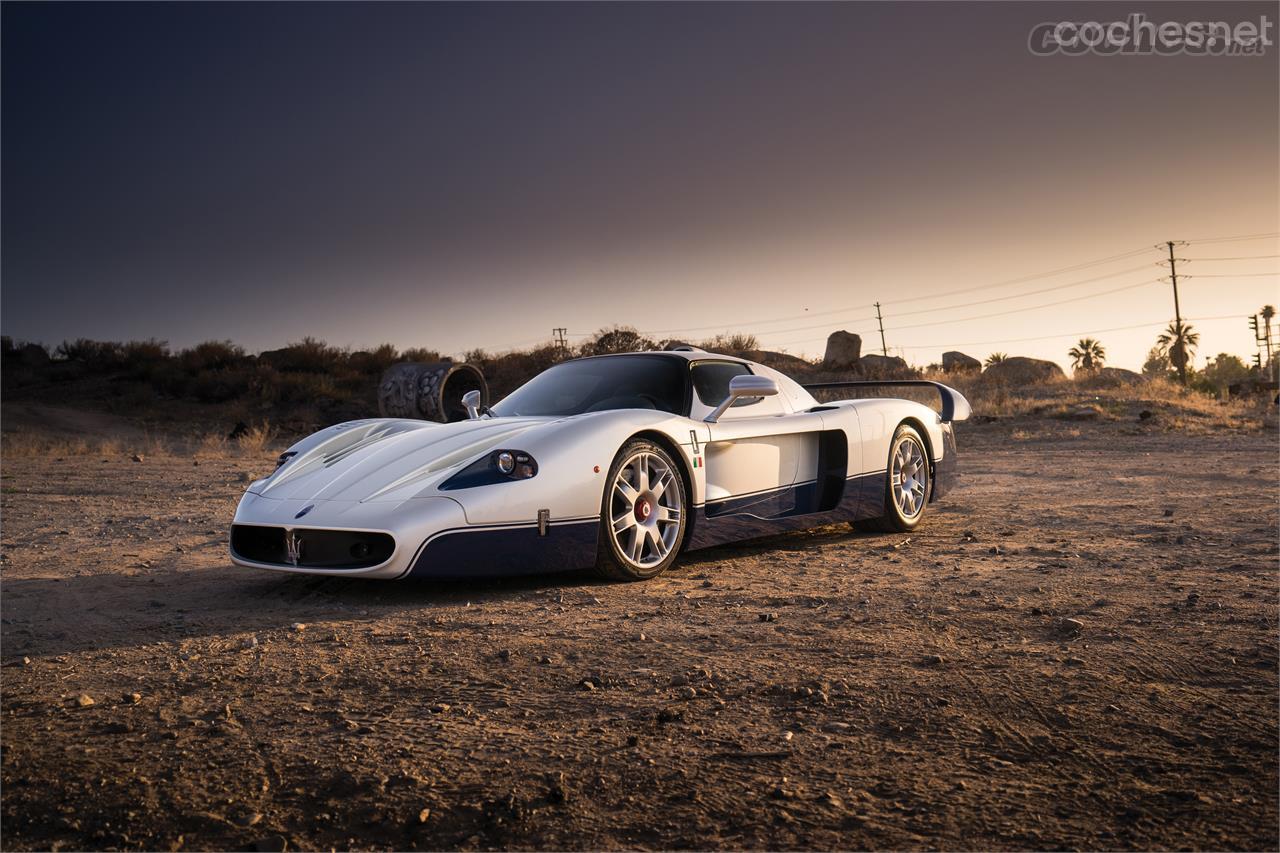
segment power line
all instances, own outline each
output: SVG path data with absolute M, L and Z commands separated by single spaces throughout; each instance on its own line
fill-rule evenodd
M 886 330 L 894 332 L 910 329 L 952 324 L 1015 314 L 1108 295 L 1134 289 L 1158 282 L 1158 278 L 1122 287 L 1084 295 L 1028 307 L 993 313 L 905 326 L 893 327 Z
M 1185 262 L 1212 261 L 1226 261 L 1280 258 L 1280 254 L 1268 254 L 1264 255 L 1239 256 L 1225 257 L 1189 258 L 1181 259 Z
M 1167 325 L 1168 320 L 1154 320 L 1145 323 L 1100 329 L 1087 330 L 1022 338 L 944 343 L 930 343 L 906 346 L 907 349 L 928 349 L 958 347 L 981 346 L 996 344 L 1033 342 L 1120 331 L 1126 331 Z M 1225 320 L 1238 320 L 1244 315 L 1233 314 L 1210 317 L 1198 317 L 1186 318 L 1186 322 L 1207 322 Z M 814 342 L 820 338 L 810 338 L 779 343 L 778 347 Z
M 949 310 L 1022 298 L 1074 287 L 1149 269 L 1149 265 L 1145 265 L 1095 277 L 1016 294 L 933 308 L 895 313 L 893 317 L 903 317 Z
M 979 290 L 1005 286 L 1057 275 L 1107 263 L 1150 252 L 1150 247 L 1142 248 L 1096 260 L 1041 273 L 993 283 L 958 289 L 930 295 L 906 298 L 882 303 L 886 305 L 899 304 L 973 292 Z
M 881 303 L 885 305 L 898 304 L 933 299 L 1022 283 L 1104 264 L 1150 252 L 1148 247 L 1141 248 L 1095 260 L 1004 281 L 972 286 L 930 295 L 907 298 Z M 739 328 L 797 319 L 838 314 L 865 309 L 866 306 L 847 306 L 841 308 L 763 320 L 714 324 L 705 326 L 648 330 L 644 333 L 650 335 L 732 328 Z M 1115 274 L 1045 289 L 1039 291 L 998 298 L 1009 299 L 1085 283 L 1134 271 L 1127 270 Z M 875 315 L 839 321 L 850 324 L 875 320 Z M 802 330 L 793 328 L 776 330 L 764 333 L 771 334 Z M 948 310 L 944 309 L 928 309 L 909 313 L 926 313 L 930 310 Z M 905 312 L 894 316 L 907 316 Z
M 1272 239 L 1280 237 L 1280 232 L 1271 232 L 1259 234 L 1230 236 L 1228 237 L 1204 238 L 1182 241 L 1179 242 L 1198 244 L 1207 244 L 1233 242 L 1246 241 L 1271 238 Z
M 1248 273 L 1216 274 L 1207 274 L 1185 275 L 1182 278 L 1212 278 L 1227 277 L 1231 278 L 1242 277 L 1252 277 L 1275 276 L 1280 275 L 1280 272 L 1250 272 Z

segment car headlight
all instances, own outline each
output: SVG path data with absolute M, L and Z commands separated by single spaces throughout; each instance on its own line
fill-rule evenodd
M 443 490 L 460 489 L 511 481 L 529 479 L 537 475 L 538 467 L 532 456 L 522 451 L 499 449 L 479 458 L 443 482 L 439 488 Z

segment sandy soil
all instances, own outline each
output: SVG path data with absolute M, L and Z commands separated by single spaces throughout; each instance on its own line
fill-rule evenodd
M 1102 424 L 1014 433 L 996 424 L 961 434 L 965 481 L 914 536 L 874 536 L 833 527 L 689 555 L 669 575 L 641 585 L 607 585 L 579 576 L 478 584 L 405 585 L 273 575 L 230 566 L 224 540 L 246 462 L 81 457 L 5 459 L 3 478 L 2 844 L 6 848 L 723 848 L 1275 848 L 1277 844 L 1277 445 L 1274 435 L 1138 436 Z

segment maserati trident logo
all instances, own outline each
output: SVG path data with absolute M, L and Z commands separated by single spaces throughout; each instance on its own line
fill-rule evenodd
M 291 566 L 298 566 L 302 555 L 302 541 L 294 531 L 286 530 L 285 535 L 286 559 Z

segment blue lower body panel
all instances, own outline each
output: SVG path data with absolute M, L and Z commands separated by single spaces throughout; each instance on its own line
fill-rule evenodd
M 550 573 L 588 568 L 595 564 L 599 526 L 598 518 L 570 522 L 552 523 L 543 537 L 535 525 L 508 527 L 473 527 L 441 532 L 428 539 L 415 558 L 407 575 L 412 578 L 447 579 L 473 579 Z
M 685 546 L 686 551 L 828 524 L 877 517 L 883 514 L 885 472 L 877 472 L 846 479 L 838 500 L 832 500 L 819 483 L 811 482 L 758 495 L 709 503 L 697 509 L 693 529 Z M 821 508 L 824 500 L 831 507 Z

